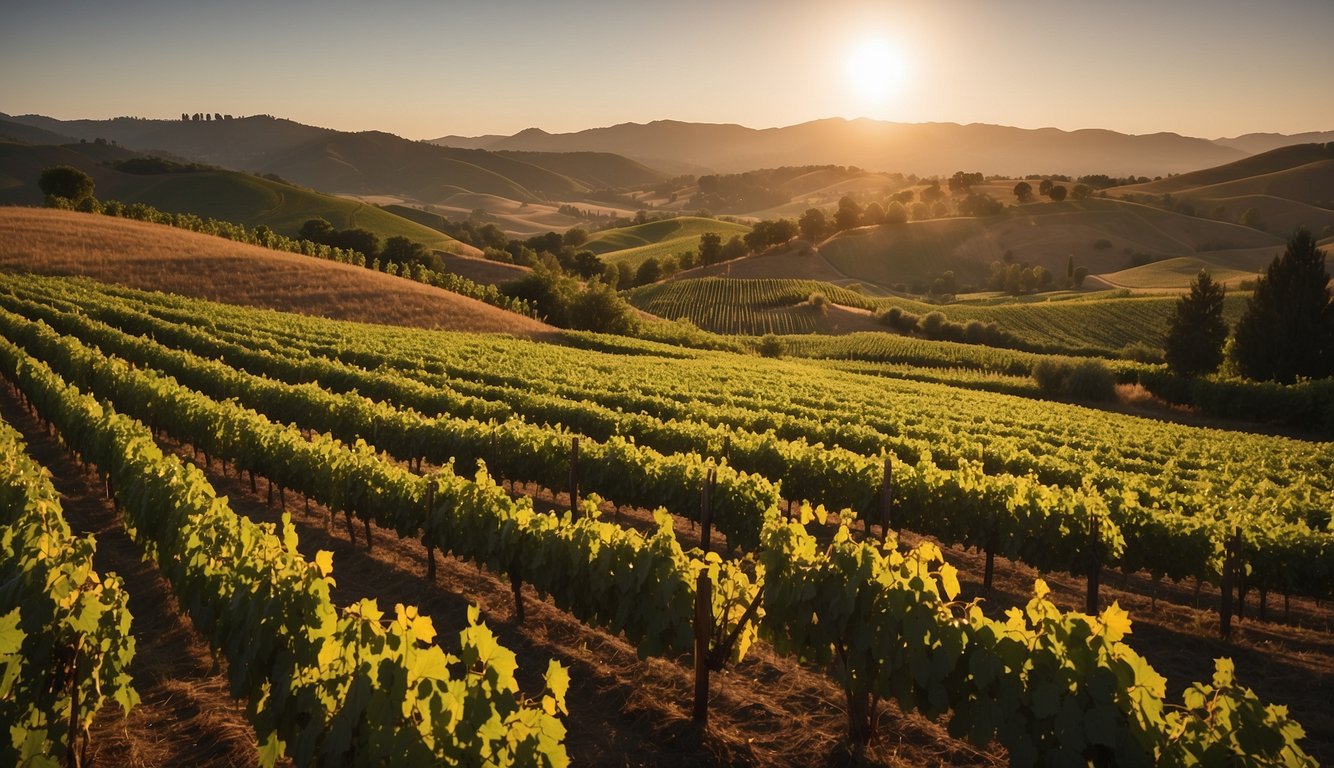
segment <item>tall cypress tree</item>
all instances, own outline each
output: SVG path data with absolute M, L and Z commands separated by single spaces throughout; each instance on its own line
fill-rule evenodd
M 1325 268 L 1325 253 L 1316 247 L 1314 237 L 1303 227 L 1292 236 L 1284 253 L 1273 261 L 1258 282 L 1254 294 L 1237 326 L 1233 355 L 1241 373 L 1248 378 L 1291 383 L 1299 377 L 1320 378 L 1334 375 L 1334 311 L 1328 287 L 1330 277 Z
M 1173 373 L 1190 377 L 1215 372 L 1223 359 L 1223 346 L 1229 331 L 1223 317 L 1224 287 L 1213 280 L 1208 272 L 1201 270 L 1192 283 L 1188 294 L 1181 296 L 1176 304 L 1174 316 L 1166 341 L 1165 358 Z

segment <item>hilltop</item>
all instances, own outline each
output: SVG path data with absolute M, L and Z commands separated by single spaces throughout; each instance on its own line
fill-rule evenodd
M 311 315 L 400 326 L 501 333 L 538 338 L 555 331 L 548 325 L 444 290 L 367 269 L 243 244 L 165 226 L 117 218 L 48 209 L 0 207 L 0 268 L 61 275 L 80 275 L 129 287 L 177 293 L 185 296 Z
M 36 183 L 43 168 L 58 165 L 72 165 L 93 177 L 98 197 L 129 203 L 143 203 L 171 213 L 191 213 L 254 227 L 264 225 L 281 234 L 294 237 L 304 222 L 317 217 L 328 219 L 336 228 L 362 227 L 383 238 L 405 236 L 432 249 L 459 254 L 476 254 L 476 250 L 438 231 L 358 201 L 322 193 L 277 179 L 221 169 L 143 174 L 123 172 L 103 164 L 105 160 L 118 161 L 142 156 L 137 153 L 109 145 L 92 143 L 57 146 L 37 146 L 0 142 L 0 205 L 40 205 L 44 198 Z

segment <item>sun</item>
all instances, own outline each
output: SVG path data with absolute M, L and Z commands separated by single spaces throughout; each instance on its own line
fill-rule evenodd
M 884 38 L 871 38 L 863 41 L 850 50 L 846 62 L 846 71 L 849 85 L 865 107 L 883 107 L 901 90 L 906 79 L 906 62 L 901 50 Z

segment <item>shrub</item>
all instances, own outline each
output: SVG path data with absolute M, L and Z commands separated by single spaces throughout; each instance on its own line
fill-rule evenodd
M 1090 401 L 1107 401 L 1115 398 L 1115 375 L 1100 361 L 1089 359 L 1074 365 L 1066 378 L 1064 395 L 1075 399 Z
M 774 334 L 770 333 L 764 335 L 760 340 L 757 348 L 760 355 L 771 358 L 777 358 L 782 356 L 786 351 L 786 344 L 783 339 Z
M 944 325 L 946 324 L 946 318 L 944 314 L 938 311 L 933 311 L 922 317 L 919 324 L 921 329 L 928 337 L 935 338 L 940 336 Z
M 1075 361 L 1045 358 L 1033 364 L 1031 374 L 1042 393 L 1050 397 L 1060 397 L 1088 401 L 1105 401 L 1113 399 L 1115 394 L 1115 376 L 1102 361 L 1090 359 Z
M 816 309 L 822 314 L 827 315 L 829 310 L 830 301 L 822 292 L 817 291 L 810 294 L 807 301 L 809 305 Z
M 1031 373 L 1040 391 L 1045 395 L 1055 397 L 1060 395 L 1067 367 L 1056 360 L 1045 358 L 1034 363 Z
M 1161 364 L 1164 360 L 1163 351 L 1142 342 L 1133 342 L 1125 345 L 1118 351 L 1118 356 L 1125 359 L 1147 364 Z

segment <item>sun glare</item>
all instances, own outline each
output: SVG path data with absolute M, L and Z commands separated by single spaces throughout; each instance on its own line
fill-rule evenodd
M 901 51 L 883 38 L 871 38 L 863 41 L 851 50 L 847 58 L 846 69 L 849 85 L 865 107 L 883 107 L 900 91 L 906 79 L 906 63 Z

